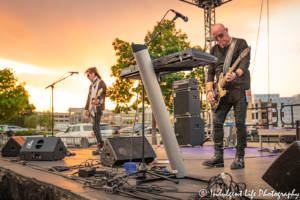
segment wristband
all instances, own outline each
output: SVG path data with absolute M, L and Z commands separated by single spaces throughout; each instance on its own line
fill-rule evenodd
M 240 75 L 238 74 L 240 73 L 236 71 L 235 74 L 236 74 L 235 81 Z
M 209 90 L 208 89 L 207 94 L 210 92 L 214 93 L 213 92 L 213 90 Z

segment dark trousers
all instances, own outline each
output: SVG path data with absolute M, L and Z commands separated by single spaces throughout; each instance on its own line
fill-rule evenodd
M 232 106 L 233 106 L 234 110 L 235 123 L 237 130 L 237 138 L 236 155 L 241 157 L 245 155 L 245 151 L 244 150 L 247 146 L 247 135 L 245 122 L 246 118 L 247 108 L 247 104 L 245 96 L 243 95 L 241 99 L 236 99 L 229 97 L 222 97 L 227 99 L 223 102 L 222 101 L 217 110 L 214 114 L 213 119 L 214 142 L 215 154 L 218 155 L 223 155 L 223 140 L 224 134 L 223 125 L 225 121 L 226 117 Z
M 99 113 L 96 112 L 95 115 L 93 123 L 93 130 L 97 140 L 98 144 L 98 148 L 100 148 L 100 150 L 103 146 L 103 142 L 101 134 L 100 123 L 101 118 L 103 114 L 103 112 Z

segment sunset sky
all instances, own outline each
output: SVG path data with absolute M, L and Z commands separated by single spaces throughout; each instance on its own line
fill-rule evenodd
M 117 58 L 112 43 L 116 37 L 129 42 L 142 43 L 147 30 L 153 30 L 154 25 L 163 17 L 167 10 L 173 9 L 187 16 L 190 20 L 186 23 L 180 19 L 176 19 L 176 28 L 181 30 L 187 34 L 192 46 L 197 45 L 204 46 L 204 10 L 177 0 L 116 0 L 112 1 L 94 0 L 44 0 L 40 1 L 28 0 L 0 0 L 0 70 L 8 67 L 13 68 L 20 82 L 26 81 L 26 88 L 31 96 L 29 101 L 36 106 L 37 111 L 50 110 L 50 89 L 44 89 L 68 71 L 79 71 L 79 73 L 57 84 L 54 91 L 54 112 L 66 112 L 69 107 L 84 107 L 90 82 L 86 78 L 83 73 L 88 67 L 96 66 L 107 85 L 111 86 L 114 78 L 110 76 L 110 67 L 115 64 Z M 299 80 L 300 69 L 299 65 L 300 47 L 300 39 L 298 35 L 300 31 L 299 21 L 300 17 L 300 0 L 285 1 L 279 0 L 270 0 L 270 86 L 270 93 L 279 93 L 281 97 L 287 97 L 300 93 Z M 234 37 L 243 38 L 252 46 L 250 70 L 253 71 L 253 63 L 261 4 L 261 0 L 235 0 L 216 8 L 216 23 L 223 23 L 229 30 L 229 34 Z M 268 94 L 268 76 L 267 9 L 267 1 L 264 0 L 264 4 L 259 41 L 252 82 L 252 94 Z M 113 109 L 114 105 L 107 97 L 107 109 Z M 171 20 L 175 14 L 169 13 L 166 18 Z

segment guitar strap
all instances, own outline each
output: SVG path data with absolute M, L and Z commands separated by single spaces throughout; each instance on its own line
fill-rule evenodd
M 226 74 L 229 70 L 233 55 L 233 54 L 236 44 L 237 39 L 235 38 L 233 38 L 230 44 L 225 60 L 223 67 L 223 76 L 224 78 Z
M 102 80 L 98 78 L 97 82 L 96 83 L 96 87 L 94 91 L 94 93 L 92 97 L 93 98 L 95 98 L 98 91 L 99 82 Z
M 96 95 L 98 91 L 98 87 L 101 80 L 101 79 L 98 78 L 98 79 L 95 84 L 96 84 L 96 87 L 93 94 L 92 95 L 92 99 L 95 99 Z M 96 106 L 94 106 L 93 109 L 94 112 L 96 112 Z

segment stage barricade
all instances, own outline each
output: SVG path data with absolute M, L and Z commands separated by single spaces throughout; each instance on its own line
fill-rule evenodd
M 86 138 L 80 137 L 60 137 L 67 149 L 89 148 L 96 148 L 97 141 L 95 137 L 84 137 Z M 162 140 L 159 134 L 156 137 L 156 142 L 153 143 L 155 144 L 152 144 L 152 136 L 150 135 L 144 137 L 148 140 L 151 145 L 159 145 L 162 144 Z M 131 137 L 131 134 L 123 134 L 121 135 L 116 135 L 102 136 L 102 137 L 104 141 L 108 138 L 119 137 Z M 4 137 L 6 136 L 1 137 L 0 135 L 0 150 L 6 144 L 9 139 L 9 137 Z M 136 135 L 137 134 L 134 134 L 134 138 Z M 87 140 L 89 144 L 86 143 Z M 26 137 L 23 138 L 26 139 Z M 85 140 L 84 141 L 84 142 L 81 141 Z

